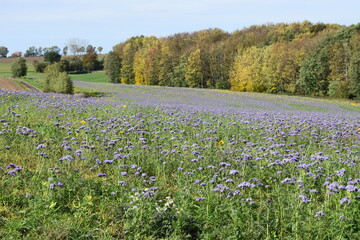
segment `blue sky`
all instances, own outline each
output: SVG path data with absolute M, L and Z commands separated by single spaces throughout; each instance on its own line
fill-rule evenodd
M 6 46 L 10 52 L 20 51 L 25 52 L 30 46 L 43 47 L 48 47 L 56 45 L 63 49 L 70 39 L 76 38 L 83 39 L 94 46 L 100 46 L 104 48 L 103 53 L 111 50 L 113 46 L 133 36 L 139 35 L 165 37 L 175 33 L 184 32 L 191 32 L 211 28 L 220 28 L 229 32 L 256 24 L 277 23 L 283 22 L 288 23 L 308 20 L 312 22 L 337 23 L 343 25 L 355 24 L 360 22 L 360 0 L 276 0 L 272 1 L 256 0 L 127 0 L 1 0 L 0 31 L 1 31 L 0 46 Z

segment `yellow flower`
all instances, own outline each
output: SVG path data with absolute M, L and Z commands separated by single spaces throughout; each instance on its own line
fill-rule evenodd
M 128 106 L 124 105 L 122 106 L 125 108 Z
M 124 131 L 120 131 L 120 134 L 124 134 L 125 132 Z
M 360 127 L 358 130 L 358 133 L 360 133 Z
M 216 144 L 220 145 L 224 145 L 224 141 L 222 140 L 221 140 Z
M 84 120 L 82 120 L 81 123 L 84 124 L 87 122 Z

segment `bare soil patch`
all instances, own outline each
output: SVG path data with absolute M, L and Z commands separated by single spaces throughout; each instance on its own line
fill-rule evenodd
M 36 60 L 37 61 L 44 61 L 44 57 L 23 57 L 25 60 L 31 62 Z M 17 58 L 13 58 L 9 57 L 10 58 L 0 58 L 0 63 L 7 63 L 11 62 L 10 63 L 14 61 Z
M 16 91 L 22 91 L 25 90 L 13 81 L 9 79 L 4 78 L 0 78 L 0 89 L 4 89 Z

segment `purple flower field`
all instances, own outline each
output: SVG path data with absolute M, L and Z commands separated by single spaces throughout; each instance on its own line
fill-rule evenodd
M 213 90 L 171 88 L 76 82 L 77 85 L 105 93 L 103 98 L 78 98 L 56 94 L 40 94 L 0 90 L 0 227 L 0 238 L 77 239 L 273 239 L 359 239 L 360 187 L 360 103 L 307 98 Z

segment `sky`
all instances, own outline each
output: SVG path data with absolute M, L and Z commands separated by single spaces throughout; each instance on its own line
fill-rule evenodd
M 95 47 L 102 46 L 104 53 L 111 51 L 112 47 L 134 36 L 143 35 L 147 36 L 166 37 L 176 33 L 197 31 L 212 28 L 220 28 L 230 33 L 253 25 L 272 23 L 285 23 L 300 22 L 307 20 L 312 22 L 335 23 L 342 25 L 352 25 L 360 22 L 360 0 L 281 0 L 183 0 L 115 0 L 0 0 L 2 10 L 0 16 L 0 45 L 8 48 L 10 54 L 17 51 L 25 52 L 30 46 L 41 47 L 57 46 L 62 48 L 68 44 L 71 39 L 81 39 Z

